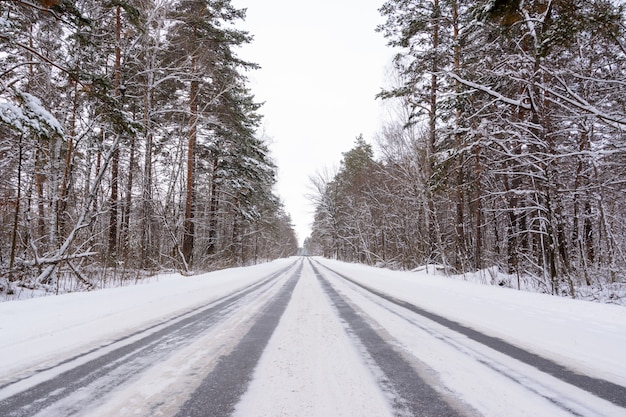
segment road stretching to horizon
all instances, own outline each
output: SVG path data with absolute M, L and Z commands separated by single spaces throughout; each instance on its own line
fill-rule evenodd
M 154 325 L 134 332 L 111 342 L 9 382 L 0 387 L 0 415 L 4 417 L 129 415 L 138 416 L 214 417 L 262 415 L 322 415 L 330 411 L 339 415 L 448 416 L 479 416 L 507 405 L 481 405 L 510 395 L 512 404 L 528 397 L 540 407 L 545 407 L 545 415 L 626 415 L 626 387 L 580 373 L 507 341 L 483 333 L 362 284 L 352 276 L 334 270 L 322 261 L 302 257 L 269 275 L 260 277 L 250 286 Z M 493 377 L 474 381 L 470 384 L 457 377 L 457 387 L 468 385 L 502 386 L 503 392 L 494 392 L 494 399 L 476 394 L 478 402 L 448 386 L 454 379 L 449 373 L 465 367 Z M 438 370 L 437 365 L 418 349 L 411 349 L 403 337 L 419 338 L 418 346 L 438 345 L 442 362 L 458 361 Z M 353 387 L 360 378 L 363 388 Z

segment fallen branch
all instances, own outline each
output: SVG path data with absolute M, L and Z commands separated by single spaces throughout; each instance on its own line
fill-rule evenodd
M 67 253 L 77 234 L 83 228 L 88 227 L 90 222 L 86 222 L 89 212 L 91 206 L 96 197 L 97 191 L 103 178 L 114 153 L 119 145 L 120 135 L 117 135 L 114 142 L 105 156 L 102 164 L 82 209 L 75 227 L 69 234 L 57 252 L 56 256 L 51 258 L 48 267 L 36 278 L 35 283 L 39 284 L 43 281 L 47 280 L 54 271 L 57 265 L 61 262 L 65 261 L 68 257 Z

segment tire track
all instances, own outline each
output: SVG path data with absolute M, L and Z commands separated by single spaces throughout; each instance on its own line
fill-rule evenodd
M 392 395 L 392 405 L 397 415 L 405 416 L 460 417 L 464 415 L 457 408 L 444 399 L 442 395 L 423 379 L 403 357 L 386 341 L 371 326 L 332 286 L 323 276 L 312 262 L 312 267 L 317 278 L 341 317 L 372 359 L 380 372 L 385 376 L 381 382 L 383 389 Z
M 55 366 L 41 370 L 30 376 L 0 387 L 0 415 L 4 417 L 22 417 L 31 416 L 69 397 L 74 393 L 96 384 L 97 389 L 91 390 L 92 396 L 78 403 L 66 405 L 61 414 L 67 416 L 83 411 L 81 404 L 103 397 L 115 388 L 175 350 L 190 343 L 197 337 L 236 312 L 243 302 L 248 299 L 252 300 L 269 291 L 277 284 L 279 278 L 295 265 L 295 263 L 270 275 L 251 286 L 216 300 L 208 306 L 202 306 L 135 333 L 62 362 Z
M 555 362 L 495 337 L 487 335 L 454 321 L 421 308 L 363 284 L 322 264 L 318 264 L 345 280 L 367 292 L 430 320 L 467 337 L 481 344 L 539 370 L 566 383 L 581 389 L 597 397 L 608 401 L 620 407 L 626 407 L 626 387 L 601 379 L 578 373 Z M 548 395 L 537 392 L 537 393 L 556 405 L 573 414 L 578 415 L 573 410 Z M 503 373 L 492 365 L 485 362 L 484 364 L 497 371 Z M 505 375 L 515 381 L 515 376 Z
M 237 403 L 246 390 L 252 378 L 253 372 L 268 342 L 279 322 L 285 310 L 299 279 L 303 266 L 301 262 L 298 268 L 283 287 L 280 292 L 264 309 L 238 345 L 233 349 L 231 353 L 221 358 L 211 373 L 205 378 L 197 389 L 181 408 L 175 417 L 224 417 L 232 414 Z

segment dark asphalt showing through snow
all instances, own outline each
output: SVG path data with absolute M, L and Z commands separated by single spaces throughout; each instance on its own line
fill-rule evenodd
M 315 273 L 323 288 L 336 308 L 340 316 L 360 342 L 385 376 L 385 380 L 380 382 L 386 387 L 390 388 L 394 396 L 392 405 L 397 414 L 402 415 L 438 417 L 459 417 L 463 415 L 442 398 L 436 390 L 420 377 L 410 364 L 386 341 L 380 336 L 362 316 L 358 314 L 321 274 L 315 265 L 311 264 Z
M 300 276 L 302 264 L 298 268 L 276 297 L 266 306 L 247 333 L 229 355 L 222 357 L 216 366 L 182 407 L 175 417 L 223 417 L 231 415 L 240 398 L 245 392 L 252 378 L 253 372 L 267 344 L 287 306 Z
M 70 363 L 106 347 L 109 351 L 97 357 L 12 396 L 0 401 L 0 417 L 25 417 L 52 410 L 58 415 L 70 416 L 85 410 L 85 402 L 97 400 L 150 366 L 160 358 L 190 343 L 237 310 L 246 301 L 275 287 L 277 292 L 257 314 L 247 332 L 230 352 L 218 359 L 217 363 L 179 410 L 175 417 L 224 417 L 232 415 L 238 402 L 247 389 L 260 358 L 286 309 L 302 273 L 304 260 L 294 263 L 246 288 L 201 307 L 116 341 L 110 344 L 67 360 L 57 366 Z M 470 411 L 460 408 L 457 399 L 447 397 L 427 382 L 406 358 L 369 323 L 367 317 L 355 309 L 321 272 L 320 266 L 375 296 L 440 324 L 471 339 L 622 407 L 626 407 L 626 388 L 607 381 L 576 373 L 555 362 L 532 353 L 497 338 L 485 334 L 369 287 L 326 266 L 309 261 L 320 284 L 357 345 L 363 352 L 364 358 L 378 379 L 383 391 L 389 394 L 395 414 L 399 416 L 459 417 Z M 72 393 L 90 385 L 90 397 L 72 404 Z M 289 279 L 280 282 L 280 288 L 273 285 L 290 270 Z M 115 343 L 127 341 L 125 345 L 115 348 Z M 0 386 L 0 392 L 11 385 Z M 39 372 L 56 369 L 52 367 Z
M 582 389 L 598 397 L 609 401 L 621 407 L 626 407 L 626 387 L 607 381 L 578 373 L 564 366 L 495 337 L 489 336 L 451 320 L 428 311 L 367 286 L 328 267 L 324 266 L 328 270 L 357 286 L 388 301 L 429 319 L 450 329 L 464 335 L 473 340 L 515 359 L 534 367 L 539 370 L 570 384 Z
M 180 319 L 188 313 L 177 316 L 167 321 L 113 342 L 109 346 L 133 337 L 160 325 L 166 324 L 165 327 L 135 341 L 115 349 L 83 364 L 77 366 L 37 385 L 0 401 L 0 417 L 22 417 L 33 416 L 38 412 L 52 406 L 79 390 L 91 384 L 100 384 L 99 379 L 115 373 L 115 377 L 108 381 L 106 386 L 98 385 L 98 389 L 92 390 L 96 398 L 89 398 L 93 400 L 101 397 L 136 374 L 150 366 L 161 357 L 193 341 L 221 320 L 243 299 L 256 291 L 264 291 L 278 277 L 295 265 L 291 265 L 261 280 L 248 288 L 214 301 L 210 307 L 203 306 L 192 311 L 190 316 Z M 70 416 L 84 410 L 84 402 L 69 404 L 59 411 L 63 416 Z M 58 366 L 80 358 L 103 348 L 103 347 L 94 350 L 62 362 Z M 39 370 L 39 374 L 55 367 Z M 0 388 L 7 388 L 10 383 Z

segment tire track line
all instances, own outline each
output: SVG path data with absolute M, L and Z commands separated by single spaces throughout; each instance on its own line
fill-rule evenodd
M 375 363 L 385 378 L 381 383 L 386 391 L 391 390 L 393 408 L 397 416 L 413 416 L 426 415 L 430 416 L 461 417 L 465 415 L 443 398 L 441 394 L 425 381 L 399 353 L 373 329 L 371 325 L 342 297 L 312 263 L 311 264 L 315 274 L 341 317 Z
M 144 359 L 148 356 L 155 358 L 161 357 L 193 340 L 193 338 L 210 329 L 227 316 L 234 313 L 238 305 L 245 299 L 271 290 L 279 277 L 294 267 L 295 263 L 262 279 L 253 285 L 213 301 L 207 306 L 202 306 L 114 341 L 110 343 L 64 361 L 52 367 L 41 370 L 30 376 L 8 384 L 0 388 L 0 415 L 8 417 L 22 417 L 31 416 L 42 410 L 47 408 L 89 385 L 110 374 L 115 374 L 115 379 L 97 391 L 96 396 L 102 397 L 129 378 L 152 365 L 153 361 Z M 66 410 L 66 416 L 82 410 L 76 408 Z
M 246 390 L 251 380 L 255 368 L 290 300 L 301 273 L 303 266 L 301 261 L 299 266 L 273 300 L 265 307 L 249 330 L 242 339 L 229 354 L 221 358 L 212 371 L 202 382 L 193 394 L 184 404 L 175 417 L 223 417 L 232 415 L 236 405 Z
M 406 309 L 467 337 L 481 344 L 537 369 L 562 381 L 621 407 L 626 407 L 626 387 L 601 379 L 578 373 L 564 366 L 498 338 L 490 336 L 454 321 L 421 308 L 363 284 L 322 264 L 317 263 L 321 266 L 354 285 L 391 303 Z M 552 397 L 543 397 L 558 405 Z M 560 406 L 568 411 L 574 412 L 561 403 Z

